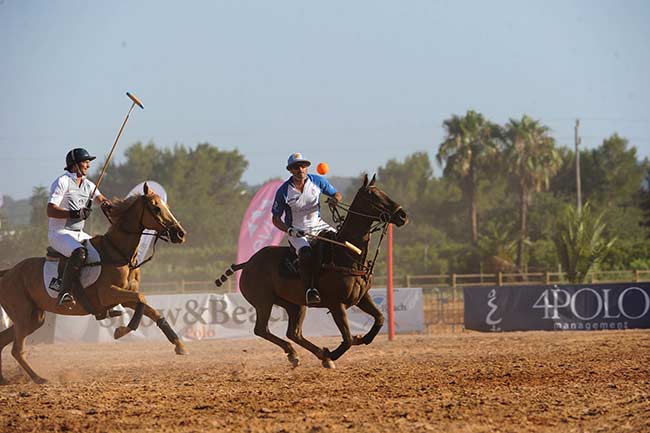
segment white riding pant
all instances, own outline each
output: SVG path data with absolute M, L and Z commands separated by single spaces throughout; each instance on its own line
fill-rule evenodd
M 311 247 L 307 236 L 299 237 L 288 236 L 288 241 L 294 248 L 297 255 L 301 248 L 306 247 Z M 308 233 L 316 235 L 323 231 L 329 230 L 330 231 L 336 231 L 330 225 L 325 222 L 321 220 L 317 226 L 309 228 L 294 227 L 302 230 Z
M 51 231 L 48 232 L 48 238 L 50 246 L 60 253 L 69 258 L 74 250 L 84 246 L 80 243 L 93 237 L 82 231 L 76 231 L 64 229 L 59 230 Z

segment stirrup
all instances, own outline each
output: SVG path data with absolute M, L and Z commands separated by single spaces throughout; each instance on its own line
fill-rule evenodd
M 120 317 L 124 312 L 121 310 L 120 310 L 112 308 L 107 310 L 107 315 L 109 318 Z
M 75 299 L 74 298 L 70 293 L 66 292 L 62 294 L 61 294 L 58 299 L 58 306 L 63 306 L 69 309 L 71 309 L 76 303 Z
M 318 304 L 321 302 L 321 298 L 319 293 L 317 289 L 315 288 L 308 288 L 306 292 L 306 305 L 309 306 L 313 305 Z

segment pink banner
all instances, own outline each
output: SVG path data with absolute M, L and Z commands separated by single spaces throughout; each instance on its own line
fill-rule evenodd
M 239 238 L 238 246 L 237 263 L 241 263 L 246 261 L 256 252 L 262 248 L 269 245 L 279 245 L 285 234 L 274 226 L 272 222 L 272 218 L 271 209 L 277 189 L 282 185 L 283 180 L 274 180 L 266 183 L 255 195 L 251 201 L 242 221 Z M 239 277 L 240 273 L 238 271 L 237 276 L 237 291 L 239 291 Z

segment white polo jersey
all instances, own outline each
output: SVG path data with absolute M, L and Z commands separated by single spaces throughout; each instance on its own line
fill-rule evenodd
M 83 176 L 80 186 L 76 181 L 77 177 L 76 173 L 66 172 L 53 182 L 50 188 L 50 193 L 49 202 L 62 208 L 68 210 L 78 210 L 85 206 L 90 196 L 95 188 L 95 184 Z M 58 218 L 48 218 L 49 222 L 48 229 L 50 232 L 64 229 L 68 230 L 79 231 L 83 230 L 85 221 L 80 218 L 73 219 L 71 218 L 64 219 Z M 101 194 L 98 189 L 93 197 L 94 199 Z

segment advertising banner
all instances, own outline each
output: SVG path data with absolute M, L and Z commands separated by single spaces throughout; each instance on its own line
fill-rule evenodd
M 238 243 L 237 263 L 247 262 L 253 254 L 265 246 L 274 245 L 279 245 L 285 234 L 273 225 L 272 220 L 271 210 L 277 189 L 282 185 L 283 181 L 279 180 L 274 180 L 268 182 L 261 187 L 252 199 L 246 211 L 242 221 Z M 238 273 L 236 277 L 238 284 L 240 274 Z M 237 291 L 239 286 L 237 283 Z
M 243 338 L 254 337 L 253 330 L 256 318 L 255 310 L 238 292 L 227 294 L 198 294 L 152 295 L 147 297 L 148 302 L 162 314 L 177 333 L 184 341 L 225 338 Z M 129 310 L 123 316 L 98 322 L 91 316 L 78 317 L 68 316 L 56 316 L 53 339 L 56 342 L 112 342 L 115 328 L 127 325 L 133 311 Z M 395 289 L 395 299 L 394 304 L 396 332 L 415 332 L 424 330 L 422 294 L 421 288 Z M 340 333 L 327 309 L 308 309 L 303 328 L 303 336 L 336 336 Z M 130 333 L 118 341 L 136 341 L 140 340 L 165 341 L 165 336 L 150 319 L 144 317 L 137 331 Z M 355 307 L 348 309 L 349 324 L 353 334 L 363 334 L 368 331 L 374 322 L 373 318 Z M 274 306 L 269 325 L 270 331 L 284 339 L 288 318 L 284 309 Z M 375 303 L 386 314 L 386 289 L 370 289 Z M 386 332 L 386 325 L 381 332 Z
M 490 332 L 530 330 L 588 330 L 613 329 L 650 328 L 650 283 L 616 283 L 610 284 L 534 286 L 481 287 L 464 287 L 464 322 L 467 329 Z

